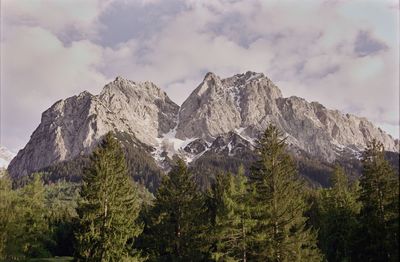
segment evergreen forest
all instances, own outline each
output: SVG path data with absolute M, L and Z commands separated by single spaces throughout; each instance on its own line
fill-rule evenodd
M 82 172 L 80 182 L 48 181 L 45 173 L 33 173 L 22 183 L 16 183 L 6 173 L 0 177 L 0 261 L 217 261 L 221 262 L 248 261 L 399 261 L 399 174 L 386 158 L 382 144 L 374 140 L 369 143 L 361 158 L 362 169 L 361 176 L 356 178 L 347 174 L 345 169 L 338 164 L 331 175 L 328 187 L 311 186 L 298 172 L 298 167 L 288 152 L 285 138 L 275 126 L 270 125 L 260 137 L 255 150 L 256 158 L 248 171 L 240 164 L 235 172 L 229 171 L 209 175 L 214 178 L 207 187 L 201 186 L 183 160 L 177 158 L 168 174 L 163 176 L 152 194 L 142 185 L 132 180 L 123 148 L 114 134 L 108 133 L 94 151 Z

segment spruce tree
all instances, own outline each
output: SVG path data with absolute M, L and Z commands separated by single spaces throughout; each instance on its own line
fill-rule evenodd
M 360 210 L 360 204 L 358 201 L 358 183 L 350 184 L 347 176 L 342 168 L 336 165 L 332 178 L 332 187 L 328 189 L 322 189 L 319 198 L 317 199 L 318 207 L 319 240 L 321 248 L 325 255 L 328 261 L 350 261 L 354 239 L 353 236 L 357 227 L 357 216 Z
M 212 206 L 214 210 L 213 214 L 211 236 L 214 248 L 212 251 L 212 258 L 216 261 L 247 261 L 247 233 L 249 229 L 249 209 L 247 203 L 247 189 L 246 184 L 247 180 L 244 174 L 243 166 L 241 166 L 236 177 L 230 173 L 217 175 L 214 183 L 211 188 L 211 196 Z
M 265 131 L 261 137 L 257 148 L 258 160 L 252 168 L 249 178 L 249 183 L 251 188 L 252 200 L 250 204 L 253 209 L 252 216 L 256 223 L 251 232 L 251 261 L 321 261 L 322 259 L 319 251 L 316 245 L 316 236 L 314 232 L 306 226 L 307 219 L 304 215 L 308 208 L 303 195 L 302 184 L 299 180 L 294 163 L 286 151 L 285 139 L 283 139 L 281 134 L 276 127 L 271 125 Z
M 16 216 L 17 216 L 15 208 L 16 202 L 16 193 L 12 189 L 11 180 L 6 173 L 3 177 L 0 177 L 0 240 L 0 261 L 5 261 L 11 256 L 17 257 L 17 254 L 11 252 L 10 248 L 15 244 L 13 240 L 13 236 L 16 235 Z
M 41 174 L 33 174 L 30 178 L 31 180 L 22 188 L 15 190 L 11 190 L 11 181 L 6 177 L 0 179 L 1 201 L 0 207 L 1 217 L 0 221 L 1 237 L 0 249 L 1 253 L 0 261 L 3 257 L 5 261 L 13 259 L 19 259 L 41 257 L 45 257 L 50 255 L 47 249 L 51 236 L 49 229 L 47 218 L 48 213 L 45 206 L 44 186 L 41 179 Z
M 46 207 L 48 210 L 48 222 L 52 235 L 52 244 L 49 248 L 53 256 L 74 256 L 74 230 L 78 223 L 76 209 L 81 185 L 78 183 L 73 183 L 62 181 L 53 184 L 45 186 L 46 198 Z
M 24 235 L 20 238 L 24 240 L 23 249 L 24 253 L 29 257 L 42 257 L 50 254 L 45 247 L 50 237 L 47 216 L 47 211 L 45 205 L 45 192 L 43 183 L 41 179 L 42 175 L 40 174 L 33 174 L 33 180 L 25 186 L 19 191 L 21 202 L 17 204 L 22 208 L 24 215 L 23 219 L 24 221 L 22 229 Z
M 138 215 L 140 207 L 136 187 L 128 175 L 123 152 L 119 142 L 115 139 L 111 133 L 108 133 L 100 145 L 94 152 L 91 158 L 90 166 L 85 170 L 83 178 L 83 183 L 80 194 L 81 200 L 79 201 L 77 211 L 81 222 L 77 233 L 76 231 L 77 247 L 77 252 L 76 256 L 78 260 L 87 261 L 134 261 L 138 257 L 138 253 L 132 251 L 131 245 L 134 239 L 141 231 L 141 226 L 136 223 L 136 219 Z
M 385 158 L 384 153 L 385 152 L 382 143 L 373 140 L 368 145 L 363 155 L 362 161 L 363 165 L 362 176 L 360 182 L 361 187 L 360 196 L 362 207 L 360 217 L 361 228 L 358 236 L 359 240 L 359 253 L 357 259 L 367 261 L 398 261 L 398 244 L 399 203 L 399 184 L 398 177 L 393 169 Z
M 177 165 L 173 167 L 169 175 L 165 177 L 156 193 L 156 198 L 153 206 L 147 215 L 143 239 L 143 247 L 148 256 L 150 261 L 204 261 L 206 250 L 203 249 L 203 242 L 202 233 L 205 228 L 204 205 L 204 199 L 202 195 L 199 191 L 193 177 L 189 172 L 185 164 L 182 160 L 178 160 Z

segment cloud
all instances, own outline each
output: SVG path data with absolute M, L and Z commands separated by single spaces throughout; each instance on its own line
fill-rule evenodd
M 379 52 L 379 51 L 387 49 L 386 45 L 380 41 L 373 38 L 368 32 L 360 31 L 357 37 L 355 44 L 354 50 L 357 55 L 361 56 L 370 55 Z
M 122 42 L 126 42 L 132 39 L 144 39 L 149 38 L 164 28 L 165 25 L 178 14 L 186 8 L 186 5 L 182 2 L 178 0 L 160 1 L 150 1 L 115 1 L 108 6 L 99 16 L 98 20 L 102 25 L 98 33 L 98 39 L 95 41 L 102 45 L 113 46 L 117 45 Z
M 21 0 L 17 1 L 9 0 L 5 0 L 2 4 L 3 9 L 2 22 L 6 24 L 5 29 L 8 30 L 8 25 L 17 25 L 35 27 L 39 27 L 49 31 L 67 42 L 84 38 L 95 34 L 98 29 L 97 19 L 99 15 L 113 0 L 87 0 L 83 1 L 77 0 Z
M 152 80 L 166 91 L 172 99 L 180 104 L 202 79 L 206 71 L 212 71 L 224 77 L 249 70 L 263 72 L 279 85 L 285 95 L 296 95 L 321 102 L 329 107 L 367 117 L 397 137 L 399 126 L 399 94 L 398 9 L 398 3 L 394 1 L 355 0 L 351 1 L 305 1 L 217 0 L 210 1 L 180 0 L 163 1 L 159 0 L 111 0 L 65 1 L 61 0 L 5 1 L 4 32 L 1 37 L 2 53 L 6 54 L 2 59 L 2 143 L 14 150 L 22 146 L 39 120 L 40 112 L 57 99 L 88 89 L 95 93 L 109 80 L 120 74 L 135 81 Z M 17 103 L 5 102 L 11 97 L 19 97 Z M 29 121 L 25 121 L 25 115 L 29 115 Z
M 176 90 L 179 86 L 181 92 L 174 92 L 169 95 L 176 101 L 182 101 L 193 88 L 193 79 L 202 80 L 198 72 L 214 71 L 223 76 L 249 70 L 262 71 L 278 83 L 285 94 L 302 96 L 310 100 L 317 100 L 330 107 L 365 116 L 382 126 L 390 124 L 398 126 L 398 80 L 398 62 L 392 59 L 397 52 L 396 44 L 391 41 L 396 33 L 393 26 L 383 29 L 392 33 L 381 33 L 385 24 L 372 14 L 372 22 L 362 12 L 372 9 L 364 7 L 365 2 L 346 2 L 318 4 L 314 1 L 307 1 L 293 10 L 291 1 L 237 1 L 229 4 L 225 1 L 199 2 L 192 3 L 164 26 L 156 35 L 142 42 L 135 41 L 123 44 L 115 52 L 122 50 L 132 50 L 125 60 L 119 60 L 117 65 L 105 69 L 105 74 L 120 72 L 132 79 L 151 79 L 166 89 Z M 382 5 L 377 9 L 380 16 L 385 16 L 384 20 L 390 21 L 395 14 L 392 10 Z M 377 3 L 371 2 L 373 9 Z M 115 57 L 112 51 L 110 57 Z
M 1 126 L 3 143 L 12 150 L 16 151 L 29 136 L 40 121 L 40 116 L 42 112 L 58 100 L 78 93 L 83 90 L 87 90 L 97 93 L 107 80 L 107 79 L 95 69 L 102 61 L 102 49 L 87 41 L 77 41 L 67 47 L 56 37 L 45 29 L 38 27 L 17 26 L 10 28 L 9 32 L 1 43 L 1 49 L 2 55 L 1 60 L 2 68 L 1 86 L 2 90 L 1 112 L 2 118 Z

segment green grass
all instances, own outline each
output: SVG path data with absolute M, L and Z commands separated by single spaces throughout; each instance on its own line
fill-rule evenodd
M 73 261 L 73 258 L 71 257 L 56 257 L 52 258 L 38 258 L 27 260 L 30 262 L 68 262 Z

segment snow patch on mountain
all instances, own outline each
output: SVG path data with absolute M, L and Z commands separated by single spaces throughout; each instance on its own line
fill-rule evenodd
M 160 137 L 156 139 L 157 143 L 154 150 L 152 154 L 157 163 L 161 166 L 163 166 L 163 162 L 166 154 L 170 159 L 175 155 L 177 155 L 187 162 L 191 162 L 194 157 L 188 154 L 183 150 L 186 146 L 198 138 L 194 138 L 182 139 L 176 138 L 177 128 L 179 123 L 179 119 L 177 119 L 177 123 L 175 127 L 168 132 L 164 134 Z
M 253 138 L 247 135 L 246 134 L 245 132 L 246 128 L 244 127 L 239 127 L 241 128 L 237 128 L 234 130 L 236 134 L 237 134 L 242 138 L 245 140 L 246 140 L 253 146 L 255 146 L 257 142 L 257 138 L 253 137 Z

